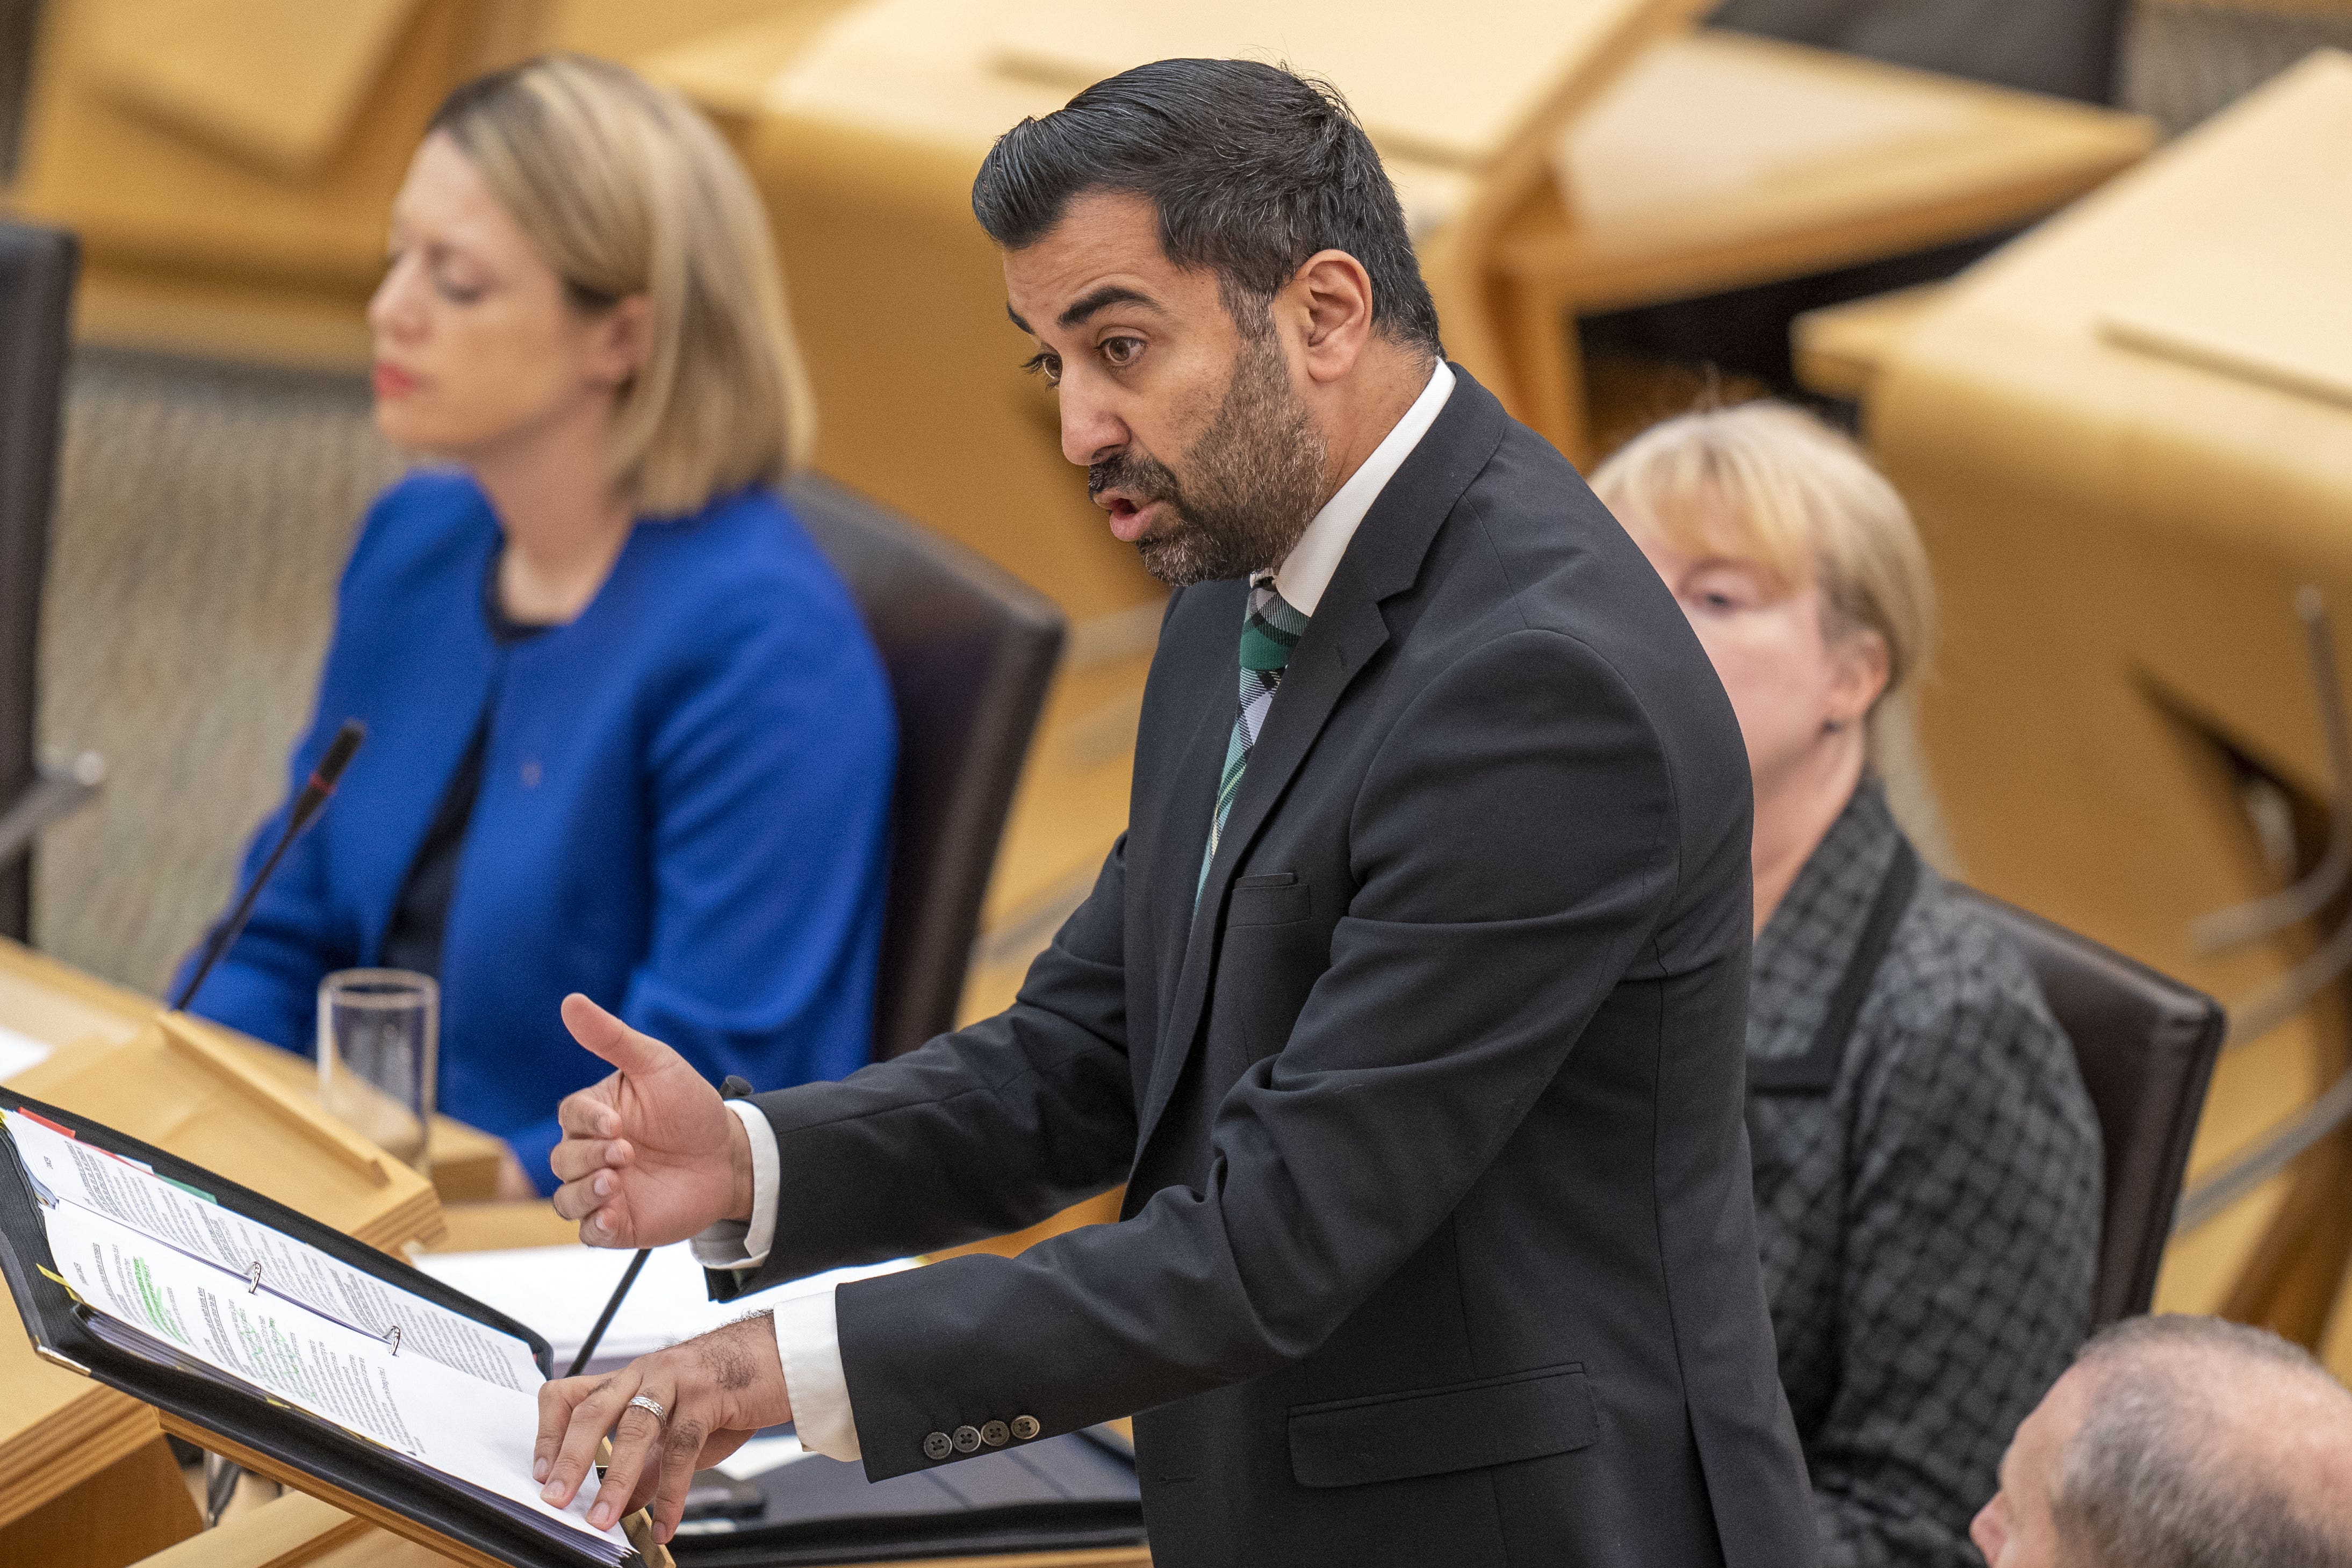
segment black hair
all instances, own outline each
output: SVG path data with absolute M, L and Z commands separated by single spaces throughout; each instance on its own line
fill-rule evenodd
M 1159 215 L 1163 251 L 1176 265 L 1215 271 L 1229 310 L 1245 331 L 1253 325 L 1244 303 L 1261 312 L 1308 258 L 1326 248 L 1346 251 L 1362 264 L 1372 283 L 1373 322 L 1394 341 L 1441 355 L 1437 313 L 1418 267 L 1397 196 L 1374 149 L 1343 98 L 1329 85 L 1272 65 L 1236 59 L 1167 59 L 1139 67 L 1088 87 L 1058 111 L 1021 121 L 996 141 L 974 181 L 971 204 L 982 226 L 1002 247 L 1017 250 L 1045 237 L 1076 196 L 1097 190 L 1131 193 L 1151 201 Z

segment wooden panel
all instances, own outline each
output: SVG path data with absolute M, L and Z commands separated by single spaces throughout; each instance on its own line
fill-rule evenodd
M 557 1215 L 550 1202 L 478 1202 L 453 1205 L 442 1211 L 445 1227 L 440 1235 L 422 1246 L 422 1250 L 439 1252 L 500 1250 L 578 1243 L 578 1225 Z
M 88 67 L 91 83 L 119 105 L 196 137 L 234 157 L 286 175 L 307 175 L 330 156 L 347 132 L 420 0 L 338 0 L 332 6 L 298 0 L 91 0 L 93 22 Z
M 1545 279 L 1584 309 L 1607 309 L 1693 295 L 1992 230 L 2053 208 L 2138 159 L 2155 141 L 2153 123 L 2138 117 L 1746 36 L 1705 30 L 1660 42 L 1564 133 L 1554 153 L 1559 190 L 1514 217 L 1497 241 L 1496 267 L 1508 277 Z
M 2157 268 L 2122 289 L 2096 315 L 2102 335 L 2123 345 L 2341 404 L 2352 404 L 2352 314 L 2343 308 L 2345 278 L 2341 252 L 2348 200 L 2342 166 L 2326 152 L 2352 143 L 2352 103 L 2337 106 L 2338 117 L 2315 125 L 2309 157 L 2280 159 L 2263 181 L 2243 183 L 2208 226 L 2180 237 Z
M 159 266 L 181 276 L 366 289 L 380 269 L 387 208 L 432 110 L 468 67 L 474 16 L 458 0 L 421 0 L 347 135 L 305 176 L 292 179 L 224 153 L 217 145 L 123 107 L 93 73 L 109 0 L 53 0 L 44 7 L 37 75 L 26 109 L 24 153 L 11 203 L 26 216 L 76 228 L 93 264 Z M 325 6 L 319 15 L 341 16 L 341 6 Z
M 343 1510 L 298 1492 L 290 1492 L 271 1502 L 247 1511 L 150 1559 L 148 1568 L 295 1568 L 351 1560 L 348 1549 L 362 1542 L 374 1548 L 363 1559 L 370 1563 L 439 1563 L 448 1561 L 386 1535 Z
M 1597 85 L 1586 63 L 1613 58 L 1623 38 L 1649 27 L 1655 0 L 1489 0 L 1479 7 L 1475 26 L 1417 0 L 1196 0 L 1185 5 L 1102 5 L 1099 0 L 1019 0 L 997 8 L 989 58 L 997 69 L 1049 82 L 1066 94 L 1149 60 L 1180 58 L 1249 58 L 1275 61 L 1328 79 L 1343 92 L 1383 153 L 1477 171 L 1487 168 L 1515 146 L 1561 122 Z
M 1891 358 L 1901 338 L 1935 303 L 1942 285 L 1932 283 L 1814 310 L 1799 317 L 1790 325 L 1796 378 L 1813 392 L 1853 400 L 1861 400 L 1878 369 Z
M 123 1458 L 0 1531 L 0 1563 L 63 1568 L 121 1568 L 196 1535 L 201 1529 L 202 1518 L 164 1439 L 151 1428 L 143 1441 Z
M 2352 161 L 2352 57 L 2319 55 L 1957 280 L 1899 339 L 1871 387 L 1870 426 L 1878 456 L 1919 517 L 1951 626 L 1922 707 L 1923 731 L 1959 855 L 1973 880 L 2224 997 L 2242 997 L 2311 951 L 2320 934 L 2303 927 L 2247 950 L 2208 955 L 2189 938 L 2193 918 L 2274 887 L 2220 746 L 2252 758 L 2308 800 L 2329 793 L 2325 747 L 2292 605 L 2300 586 L 2318 584 L 2343 625 L 2352 617 L 2352 408 L 2115 343 L 2101 328 L 2105 311 L 2193 246 L 2231 244 L 2225 286 L 2263 299 L 2273 237 L 2232 224 L 2256 188 L 2296 185 L 2306 160 Z M 2341 1278 L 2342 1139 L 2169 1250 L 2158 1305 L 2208 1310 L 2226 1303 L 2309 1340 Z M 2224 1057 L 2192 1156 L 2192 1173 L 2209 1171 L 2335 1077 L 2348 1055 L 2340 1004 Z M 2352 247 L 2352 203 L 2325 193 L 2301 216 L 2293 242 L 2316 263 Z M 2266 1306 L 2231 1292 L 2251 1260 L 2271 1279 Z M 2296 305 L 2284 292 L 2273 302 L 2285 326 Z

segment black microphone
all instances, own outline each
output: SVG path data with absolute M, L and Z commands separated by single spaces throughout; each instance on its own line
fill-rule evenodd
M 581 1375 L 649 1257 L 651 1248 L 642 1248 L 637 1251 L 564 1374 L 568 1378 Z M 751 1085 L 740 1076 L 729 1075 L 722 1082 L 720 1092 L 724 1101 L 743 1099 L 752 1092 Z
M 292 843 L 323 808 L 367 732 L 365 725 L 355 719 L 346 719 L 293 804 L 285 830 L 229 916 L 211 932 L 198 965 L 170 1005 L 173 1011 L 184 1011 L 216 963 L 241 932 L 258 896 Z

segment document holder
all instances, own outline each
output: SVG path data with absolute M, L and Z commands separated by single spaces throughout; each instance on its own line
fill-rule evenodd
M 93 1312 L 62 1284 L 33 1183 L 12 1141 L 0 1141 L 0 1270 L 38 1356 L 153 1405 L 165 1426 L 256 1471 L 379 1524 L 394 1533 L 478 1568 L 594 1568 L 600 1558 L 526 1527 L 467 1488 L 318 1416 L 292 1408 L 157 1342 L 152 1354 L 129 1350 L 92 1331 Z M 220 1206 L 315 1247 L 335 1260 L 524 1342 L 543 1375 L 551 1373 L 550 1346 L 531 1330 L 365 1245 L 192 1163 L 63 1110 L 0 1089 L 0 1108 L 29 1114 L 68 1132 L 88 1147 L 142 1163 L 157 1175 L 198 1192 Z M 630 1534 L 641 1560 L 647 1543 L 633 1530 Z

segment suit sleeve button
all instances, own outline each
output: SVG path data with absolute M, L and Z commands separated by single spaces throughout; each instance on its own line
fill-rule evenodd
M 1024 1442 L 1035 1438 L 1042 1429 L 1041 1425 L 1033 1415 L 1020 1415 L 1011 1424 L 1011 1436 Z
M 980 1426 L 979 1435 L 982 1442 L 989 1447 L 1002 1447 L 1008 1440 L 1010 1432 L 1006 1424 L 1000 1420 L 992 1420 Z
M 928 1458 L 934 1460 L 943 1460 L 950 1457 L 954 1447 L 948 1434 L 941 1431 L 933 1431 L 926 1436 L 923 1441 L 923 1450 Z
M 968 1454 L 974 1452 L 981 1447 L 982 1440 L 980 1432 L 976 1427 L 968 1425 L 958 1427 L 953 1436 L 953 1447 L 959 1452 Z

